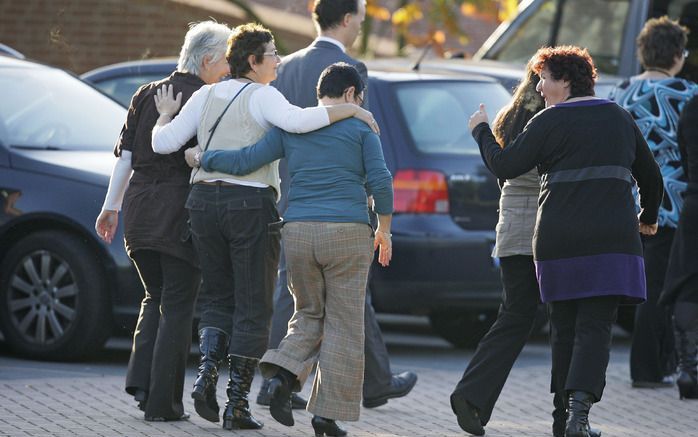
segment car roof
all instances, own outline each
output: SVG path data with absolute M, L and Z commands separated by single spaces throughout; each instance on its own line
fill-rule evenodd
M 80 78 L 90 81 L 98 81 L 114 77 L 143 73 L 161 73 L 168 74 L 176 69 L 177 63 L 177 58 L 161 58 L 121 62 L 100 67 L 82 74 Z
M 374 70 L 369 68 L 369 77 L 380 80 L 391 82 L 433 81 L 464 81 L 479 82 L 498 83 L 495 79 L 485 76 L 473 74 L 455 73 L 444 72 L 442 73 L 424 73 L 420 71 L 416 72 L 412 71 L 396 71 Z
M 0 54 L 0 67 L 5 68 L 31 68 L 35 69 L 48 68 L 56 68 L 47 65 L 36 62 L 7 55 Z

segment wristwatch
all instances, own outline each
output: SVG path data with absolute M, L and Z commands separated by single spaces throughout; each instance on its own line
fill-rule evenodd
M 200 158 L 201 160 L 201 157 L 202 151 L 198 150 L 200 151 L 196 151 L 194 155 L 194 160 L 197 167 L 200 167 L 201 163 Z

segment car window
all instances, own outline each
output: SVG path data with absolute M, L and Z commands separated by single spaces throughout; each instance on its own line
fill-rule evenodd
M 624 30 L 628 19 L 631 0 L 547 0 L 522 23 L 495 54 L 487 56 L 500 61 L 525 64 L 539 47 L 547 45 L 575 45 L 588 48 L 599 71 L 610 74 L 618 73 L 619 62 Z M 554 26 L 558 5 L 562 8 L 559 12 L 559 27 Z
M 557 0 L 547 0 L 524 22 L 516 29 L 515 34 L 510 36 L 505 44 L 497 53 L 492 56 L 487 56 L 500 61 L 518 64 L 525 64 L 539 47 L 549 44 L 556 8 Z
M 6 138 L 1 139 L 9 146 L 82 150 L 108 150 L 112 148 L 125 118 L 125 110 L 116 103 L 79 80 L 60 70 L 51 68 L 10 68 L 0 70 L 0 91 L 2 95 L 0 107 L 0 123 L 4 128 Z
M 563 2 L 560 28 L 555 45 L 575 45 L 587 48 L 592 56 L 598 70 L 610 74 L 618 73 L 620 55 L 624 29 L 629 16 L 630 0 L 579 0 Z
M 478 147 L 468 128 L 468 118 L 478 109 L 479 103 L 484 103 L 491 121 L 502 106 L 508 103 L 510 95 L 499 83 L 491 83 L 456 81 L 449 82 L 439 81 L 425 82 L 409 82 L 396 84 L 396 96 L 408 130 L 417 148 L 424 153 L 479 154 Z
M 132 97 L 140 86 L 144 84 L 163 79 L 163 74 L 142 74 L 142 75 L 123 77 L 119 77 L 107 79 L 94 84 L 98 88 L 118 101 L 124 106 L 128 108 Z

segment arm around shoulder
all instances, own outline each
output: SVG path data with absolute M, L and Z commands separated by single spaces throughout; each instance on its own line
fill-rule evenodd
M 237 150 L 223 150 L 205 151 L 200 158 L 201 168 L 207 171 L 213 171 L 235 175 L 243 175 L 248 174 L 274 161 L 284 157 L 284 146 L 283 148 L 284 134 L 279 128 L 272 128 L 260 141 L 250 146 Z

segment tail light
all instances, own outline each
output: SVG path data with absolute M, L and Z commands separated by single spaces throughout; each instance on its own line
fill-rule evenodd
M 448 187 L 445 175 L 441 172 L 428 170 L 398 170 L 393 178 L 394 192 L 394 213 L 449 213 L 449 206 Z

